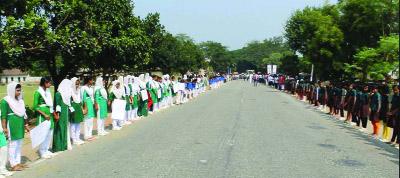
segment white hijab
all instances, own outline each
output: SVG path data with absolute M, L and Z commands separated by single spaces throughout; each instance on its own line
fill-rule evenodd
M 149 84 L 151 89 L 153 89 L 157 88 L 157 84 L 156 86 L 155 83 L 152 77 L 151 76 L 148 80 Z
M 24 101 L 22 98 L 22 90 L 21 88 L 21 93 L 18 97 L 18 101 L 15 97 L 15 93 L 16 87 L 19 83 L 15 82 L 13 82 L 7 85 L 7 93 L 8 95 L 4 97 L 4 100 L 7 101 L 8 104 L 11 109 L 14 113 L 16 115 L 20 117 L 24 117 L 26 114 L 26 110 Z M 3 114 L 5 114 L 4 112 Z
M 134 81 L 132 85 L 133 85 L 133 88 L 136 93 L 139 93 L 140 91 L 140 81 L 138 77 L 134 77 Z
M 145 75 L 144 74 L 140 74 L 139 77 L 139 85 L 141 89 L 145 89 L 146 87 Z
M 121 91 L 122 86 L 119 80 L 115 80 L 114 79 L 113 84 L 111 91 L 114 95 L 116 98 L 117 99 L 121 99 L 124 93 L 122 89 Z M 120 83 L 120 87 L 118 88 L 115 86 L 119 83 Z
M 77 89 L 76 86 L 76 81 L 79 79 L 75 77 L 74 76 L 71 80 L 72 95 L 71 93 L 71 95 L 74 103 L 79 103 L 81 102 L 79 86 Z
M 147 83 L 151 78 L 149 74 L 150 73 L 146 73 L 144 77 L 144 81 Z
M 93 93 L 94 95 L 94 93 L 92 88 L 90 87 L 89 89 L 89 87 L 85 85 L 81 87 L 81 99 L 84 100 L 83 95 L 85 90 L 87 94 L 91 99 L 93 103 L 94 101 Z
M 58 88 L 58 92 L 60 92 L 62 99 L 65 104 L 70 107 L 71 106 L 70 99 L 72 94 L 71 81 L 69 79 L 65 79 L 59 84 Z
M 51 109 L 53 105 L 53 100 L 50 89 L 48 88 L 47 87 L 45 92 L 43 88 L 44 87 L 39 86 L 38 90 L 37 90 L 41 95 L 45 101 L 46 105 L 50 107 L 50 110 L 53 110 Z
M 124 83 L 126 94 L 130 95 L 131 91 L 130 92 L 130 87 L 129 87 L 131 76 L 130 75 L 126 75 L 128 76 L 124 77 Z
M 101 77 L 99 77 L 96 79 L 95 88 L 94 90 L 97 91 L 95 90 L 100 89 L 100 92 L 103 98 L 107 99 L 107 93 L 104 87 L 103 82 L 103 78 Z

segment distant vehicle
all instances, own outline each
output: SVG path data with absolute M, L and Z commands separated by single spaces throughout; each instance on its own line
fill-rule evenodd
M 246 73 L 249 74 L 254 74 L 255 72 L 255 70 L 246 70 Z

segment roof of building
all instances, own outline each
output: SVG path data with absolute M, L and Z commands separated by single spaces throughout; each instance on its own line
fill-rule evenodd
M 20 71 L 22 70 L 16 69 L 13 69 L 9 70 L 3 70 L 1 74 L 1 75 L 5 76 L 6 74 L 6 76 L 19 75 L 26 75 L 29 73 L 25 72 Z

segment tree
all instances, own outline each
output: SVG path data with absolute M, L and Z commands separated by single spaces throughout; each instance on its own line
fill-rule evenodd
M 91 56 L 87 60 L 87 66 L 93 71 L 99 70 L 98 71 L 102 72 L 103 78 L 106 78 L 106 74 L 111 74 L 117 72 L 128 72 L 139 69 L 139 66 L 147 64 L 150 60 L 149 56 L 151 51 L 151 37 L 146 34 L 146 29 L 151 27 L 150 26 L 145 26 L 141 20 L 132 13 L 134 6 L 129 1 L 109 0 L 91 0 L 86 2 L 91 7 L 89 18 L 91 28 L 88 32 L 93 38 L 98 39 L 95 43 L 97 48 L 93 48 L 88 51 Z
M 200 48 L 203 52 L 206 58 L 210 59 L 210 65 L 216 73 L 224 73 L 229 69 L 227 68 L 233 67 L 234 62 L 230 56 L 230 54 L 226 46 L 222 46 L 222 44 L 217 42 L 210 41 L 204 42 L 203 42 L 199 44 Z
M 353 64 L 345 63 L 345 71 L 351 74 L 359 77 L 363 82 L 367 81 L 369 76 L 374 80 L 390 79 L 389 74 L 391 72 L 396 73 L 398 78 L 400 72 L 398 71 L 399 65 L 399 35 L 393 35 L 389 37 L 383 38 L 379 41 L 379 48 L 370 48 L 364 47 L 364 49 L 358 52 L 354 57 L 356 61 Z
M 205 65 L 205 59 L 204 55 L 199 46 L 197 46 L 191 38 L 185 34 L 179 34 L 175 36 L 177 40 L 179 45 L 179 53 L 177 56 L 176 60 L 173 61 L 172 70 L 176 72 L 178 72 L 183 75 L 187 72 L 190 71 L 196 71 L 200 68 L 204 67 Z
M 145 63 L 148 58 L 149 43 L 146 36 L 141 29 L 141 21 L 132 14 L 133 6 L 129 1 L 109 0 L 90 0 L 86 1 L 78 0 L 50 1 L 36 1 L 32 0 L 27 2 L 26 11 L 21 17 L 11 15 L 7 17 L 0 39 L 2 46 L 1 64 L 6 64 L 7 68 L 18 68 L 24 70 L 33 70 L 38 69 L 47 70 L 51 76 L 56 88 L 63 78 L 69 75 L 74 75 L 79 68 L 89 68 L 93 72 L 97 69 L 103 71 L 103 75 L 108 72 L 112 72 L 124 70 L 128 70 L 135 67 L 135 64 Z
M 282 53 L 290 49 L 289 47 L 282 37 L 276 37 L 272 38 L 266 39 L 261 42 L 257 41 L 253 41 L 247 44 L 244 48 L 237 50 L 231 51 L 231 57 L 236 64 L 238 72 L 244 72 L 249 69 L 252 69 L 261 72 L 266 72 L 266 67 L 264 59 L 269 58 L 271 54 L 278 53 Z
M 87 19 L 88 6 L 82 1 L 30 1 L 25 14 L 19 19 L 12 16 L 8 16 L 4 30 L 0 40 L 5 46 L 1 60 L 8 61 L 8 68 L 19 68 L 23 70 L 32 69 L 34 64 L 48 70 L 57 88 L 62 79 L 72 72 L 75 72 L 79 66 L 83 65 L 83 59 L 88 58 L 86 51 L 96 47 L 95 43 L 96 39 L 90 37 L 86 31 L 90 28 L 90 23 Z
M 340 55 L 341 45 L 343 41 L 343 34 L 336 23 L 334 18 L 330 15 L 324 15 L 321 9 L 307 7 L 301 11 L 297 10 L 290 18 L 285 25 L 285 36 L 291 49 L 300 53 L 309 61 L 315 65 L 316 74 L 326 79 L 332 78 L 334 73 L 340 73 L 341 60 Z M 331 10 L 329 13 L 333 13 Z

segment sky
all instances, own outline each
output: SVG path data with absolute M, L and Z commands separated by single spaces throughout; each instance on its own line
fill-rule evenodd
M 261 41 L 265 39 L 283 35 L 285 23 L 293 12 L 298 9 L 301 9 L 307 6 L 319 6 L 324 4 L 326 0 L 134 0 L 135 7 L 134 14 L 143 18 L 149 13 L 160 12 L 160 22 L 164 25 L 166 30 L 175 35 L 181 33 L 187 34 L 198 43 L 206 41 L 213 41 L 222 43 L 222 45 L 227 46 L 229 50 L 239 49 L 245 46 L 249 42 L 255 40 Z M 337 3 L 337 0 L 330 0 L 330 3 Z

